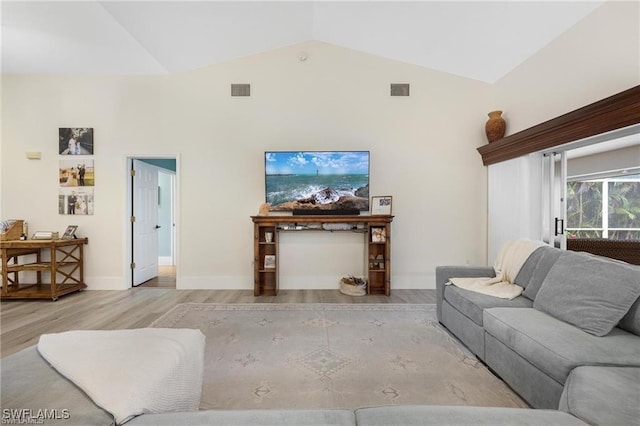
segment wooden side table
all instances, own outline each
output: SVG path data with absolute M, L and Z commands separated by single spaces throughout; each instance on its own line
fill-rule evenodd
M 84 281 L 83 248 L 88 242 L 87 238 L 59 240 L 44 240 L 4 241 L 0 242 L 2 285 L 0 299 L 48 299 L 57 300 L 59 296 L 76 291 L 80 291 L 87 287 Z M 20 272 L 35 272 L 35 282 L 24 283 L 20 282 Z M 23 261 L 22 256 L 35 256 L 35 262 L 29 260 Z

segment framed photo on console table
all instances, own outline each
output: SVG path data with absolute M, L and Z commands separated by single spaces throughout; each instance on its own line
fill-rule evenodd
M 77 225 L 69 225 L 65 231 L 62 237 L 62 239 L 75 239 L 77 238 L 75 234 L 76 231 L 78 227 Z
M 392 207 L 392 196 L 373 196 L 371 199 L 371 215 L 391 215 Z

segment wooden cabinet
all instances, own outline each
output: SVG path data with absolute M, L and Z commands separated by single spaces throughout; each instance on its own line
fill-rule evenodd
M 275 222 L 254 222 L 254 295 L 258 296 L 262 294 L 267 295 L 276 295 L 278 291 L 278 264 L 277 241 L 278 237 L 277 232 L 277 226 Z
M 87 238 L 67 240 L 44 240 L 4 241 L 0 242 L 0 250 L 2 257 L 2 286 L 0 298 L 5 299 L 25 299 L 40 298 L 57 300 L 59 296 L 84 289 L 88 286 L 84 283 L 83 246 L 89 242 Z M 32 271 L 36 279 L 27 283 L 21 282 L 21 274 Z
M 383 223 L 368 223 L 368 241 L 367 245 L 368 267 L 368 289 L 369 294 L 382 294 L 389 295 L 390 283 L 390 245 L 388 240 L 390 236 L 390 222 Z
M 363 234 L 366 247 L 368 290 L 368 294 L 379 294 L 390 295 L 391 279 L 391 224 L 393 216 L 383 215 L 361 216 L 251 216 L 254 226 L 254 295 L 276 295 L 278 291 L 278 266 L 279 262 L 278 247 L 281 232 L 327 231 L 334 232 L 354 232 Z

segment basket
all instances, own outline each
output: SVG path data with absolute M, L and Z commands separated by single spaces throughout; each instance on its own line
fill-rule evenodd
M 362 296 L 366 295 L 367 289 L 367 284 L 366 280 L 360 278 L 348 277 L 343 277 L 340 282 L 340 293 L 351 296 Z
M 11 223 L 5 231 L 0 233 L 0 241 L 6 241 L 19 240 L 23 233 L 23 220 L 10 220 L 5 222 Z

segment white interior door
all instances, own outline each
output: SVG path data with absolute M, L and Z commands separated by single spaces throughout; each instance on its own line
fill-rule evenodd
M 158 275 L 158 172 L 155 167 L 138 160 L 133 160 L 133 167 L 135 172 L 133 178 L 133 214 L 134 218 L 133 225 L 133 274 L 133 285 L 136 286 Z

